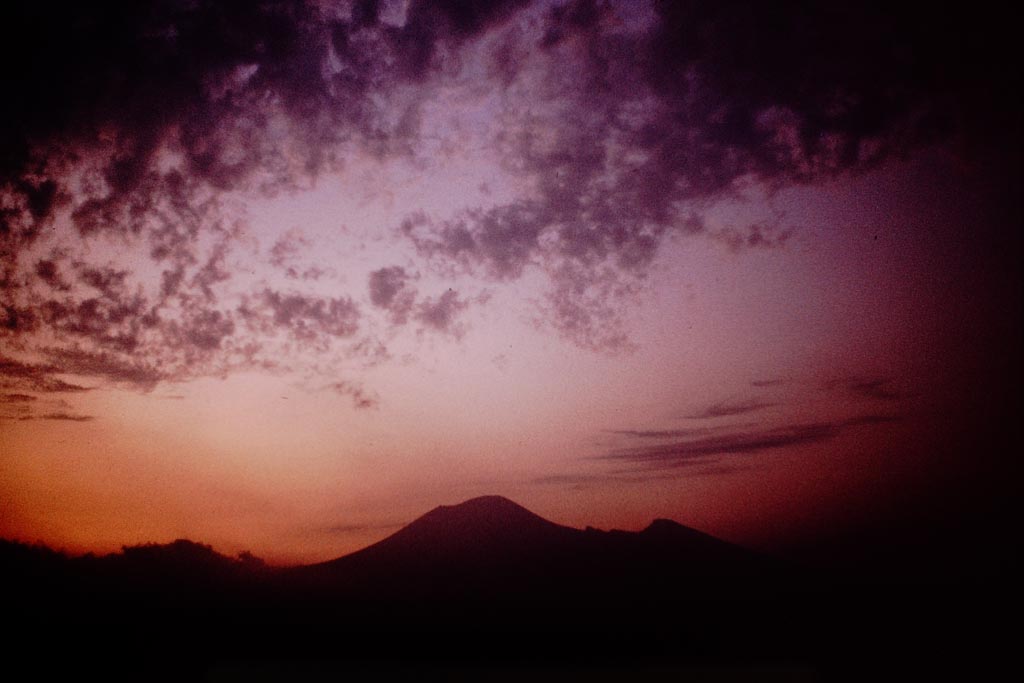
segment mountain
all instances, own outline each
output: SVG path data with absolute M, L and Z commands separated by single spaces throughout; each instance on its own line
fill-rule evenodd
M 543 548 L 547 549 L 573 536 L 576 530 L 555 524 L 500 496 L 485 496 L 472 499 L 458 505 L 437 507 L 382 541 L 346 557 L 327 563 L 336 566 L 358 559 L 397 562 L 478 561 L 482 559 L 507 559 L 518 553 Z
M 723 591 L 742 591 L 755 585 L 762 588 L 777 572 L 772 560 L 669 520 L 657 520 L 641 532 L 582 530 L 555 524 L 501 496 L 483 496 L 457 505 L 437 507 L 387 538 L 358 552 L 326 562 L 293 570 L 291 576 L 323 591 L 379 599 L 487 599 L 504 601 L 589 599 L 596 594 L 607 600 L 665 599 L 665 592 L 684 593 L 688 582 L 699 581 L 702 595 Z

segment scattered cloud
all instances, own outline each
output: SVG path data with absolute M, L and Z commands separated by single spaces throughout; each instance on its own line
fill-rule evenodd
M 278 268 L 285 268 L 300 254 L 303 249 L 311 246 L 310 240 L 304 236 L 300 230 L 292 228 L 276 240 L 270 249 L 269 256 L 269 263 Z
M 334 298 L 316 297 L 297 293 L 284 294 L 267 288 L 262 294 L 262 302 L 271 315 L 270 321 L 274 326 L 285 329 L 297 340 L 309 342 L 322 341 L 323 337 L 350 337 L 358 331 L 359 310 L 356 304 L 348 297 Z
M 327 388 L 341 395 L 346 395 L 352 398 L 354 408 L 359 410 L 374 409 L 379 406 L 379 398 L 374 394 L 368 391 L 360 384 L 348 381 L 338 381 L 327 386 Z
M 464 332 L 464 328 L 458 320 L 459 315 L 469 306 L 469 302 L 461 298 L 456 291 L 449 289 L 436 298 L 425 298 L 418 304 L 415 315 L 416 320 L 427 329 L 448 334 L 459 338 Z
M 393 266 L 379 269 L 370 273 L 368 280 L 369 294 L 372 305 L 385 310 L 389 312 L 392 323 L 400 325 L 406 323 L 414 305 L 416 294 L 409 285 L 410 275 L 401 266 Z

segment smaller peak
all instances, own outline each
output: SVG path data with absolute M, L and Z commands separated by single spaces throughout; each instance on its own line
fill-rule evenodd
M 648 537 L 669 540 L 686 540 L 690 542 L 696 542 L 718 544 L 727 544 L 720 539 L 669 519 L 660 518 L 655 520 L 640 533 Z
M 700 538 L 713 538 L 708 535 L 672 520 L 659 518 L 652 521 L 640 534 L 650 537 L 670 539 L 678 539 L 687 538 L 691 539 Z

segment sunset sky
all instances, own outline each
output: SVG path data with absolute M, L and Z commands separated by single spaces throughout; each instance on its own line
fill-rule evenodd
M 1005 17 L 866 10 L 860 3 L 618 2 L 321 1 L 260 3 L 166 0 L 148 3 L 23 4 L 0 15 L 4 98 L 0 132 L 0 535 L 80 552 L 184 537 L 281 563 L 325 560 L 367 545 L 437 505 L 499 493 L 560 524 L 637 529 L 665 516 L 732 541 L 766 548 L 863 524 L 953 516 L 1002 496 L 1000 468 L 1018 434 L 1021 335 L 1019 68 L 1010 61 Z

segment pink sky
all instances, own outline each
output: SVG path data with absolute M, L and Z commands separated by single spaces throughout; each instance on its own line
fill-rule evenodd
M 0 338 L 0 535 L 81 551 L 111 551 L 125 544 L 189 537 L 231 554 L 246 549 L 275 562 L 322 561 L 374 542 L 433 506 L 499 493 L 560 524 L 636 529 L 664 516 L 730 540 L 767 547 L 857 522 L 911 495 L 930 500 L 973 465 L 949 460 L 944 445 L 963 441 L 978 412 L 964 408 L 1008 362 L 1019 327 L 1019 274 L 1005 247 L 1008 222 L 988 159 L 957 136 L 926 144 L 913 138 L 902 110 L 870 133 L 836 115 L 813 144 L 800 141 L 815 117 L 796 96 L 736 96 L 713 78 L 714 62 L 695 61 L 669 75 L 690 85 L 678 91 L 636 51 L 661 49 L 666 16 L 613 3 L 580 17 L 558 3 L 518 3 L 467 23 L 411 5 L 389 3 L 373 23 L 359 24 L 358 11 L 317 5 L 315 20 L 334 27 L 334 42 L 303 63 L 301 54 L 239 55 L 196 75 L 201 108 L 155 120 L 114 113 L 30 138 L 34 166 L 3 186 L 15 229 L 4 232 L 6 334 Z M 434 31 L 424 67 L 409 61 L 393 38 L 421 20 Z M 748 149 L 713 126 L 728 107 L 747 117 L 761 147 Z M 49 180 L 59 187 L 43 211 L 30 204 Z M 921 104 L 945 101 L 925 90 Z

